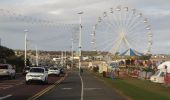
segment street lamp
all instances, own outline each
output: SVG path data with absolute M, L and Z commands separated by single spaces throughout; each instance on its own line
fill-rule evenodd
M 78 13 L 80 16 L 80 22 L 79 31 L 80 29 L 79 34 L 79 73 L 81 76 L 81 69 L 80 71 L 81 67 L 81 41 L 82 27 L 82 19 L 81 15 L 84 13 L 82 11 Z
M 38 54 L 38 50 L 37 46 L 35 46 L 36 50 L 36 65 L 38 68 L 39 64 L 39 59 Z
M 71 59 L 72 57 L 71 61 L 72 59 L 72 63 L 71 67 L 73 68 L 74 58 L 74 44 L 73 35 L 71 41 L 72 42 L 71 49 Z
M 1 39 L 0 37 L 0 46 L 2 46 Z
M 28 30 L 26 30 L 28 29 L 24 30 L 25 34 L 25 59 L 24 62 L 26 68 L 27 66 L 27 36 Z

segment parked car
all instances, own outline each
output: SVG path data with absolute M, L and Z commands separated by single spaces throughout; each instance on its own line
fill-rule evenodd
M 30 68 L 31 67 L 25 67 L 23 70 L 22 74 L 25 75 L 29 72 Z
M 48 83 L 48 70 L 47 72 L 46 68 L 42 67 L 33 67 L 29 69 L 31 70 L 26 74 L 26 84 L 28 84 L 30 82 L 34 81 L 38 81 L 42 82 L 46 84 Z
M 60 68 L 60 74 L 65 74 L 65 72 L 64 68 L 60 67 L 59 70 Z
M 48 69 L 48 75 L 55 75 L 60 76 L 60 69 L 58 68 L 52 67 Z
M 14 68 L 9 64 L 0 64 L 0 76 L 2 77 L 6 76 L 10 78 L 8 79 L 14 79 L 16 74 L 15 69 L 16 68 Z

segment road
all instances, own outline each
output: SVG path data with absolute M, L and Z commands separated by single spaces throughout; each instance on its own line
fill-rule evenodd
M 38 100 L 125 100 L 125 98 L 117 93 L 109 86 L 104 83 L 90 74 L 86 72 L 83 73 L 82 78 L 83 81 L 81 81 L 81 79 L 78 73 L 79 72 L 74 71 L 69 73 L 67 78 L 57 87 L 48 93 L 40 97 Z M 82 82 L 83 84 L 83 92 L 82 89 Z
M 39 83 L 33 83 L 29 85 L 26 85 L 25 82 L 25 77 L 24 75 L 20 75 L 18 76 L 17 77 L 17 78 L 12 80 L 4 79 L 1 78 L 0 81 L 0 100 L 4 100 L 2 99 L 9 100 L 26 100 L 30 98 L 36 94 L 51 86 L 52 85 L 60 79 L 61 79 L 61 77 L 51 76 L 48 78 L 49 84 L 45 85 L 43 85 Z

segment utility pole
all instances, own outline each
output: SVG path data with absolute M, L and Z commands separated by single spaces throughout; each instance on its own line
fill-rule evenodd
M 79 33 L 79 73 L 81 76 L 81 42 L 82 28 L 82 16 L 81 15 L 84 13 L 82 12 L 77 13 L 80 15 L 80 23 L 79 30 L 80 30 Z

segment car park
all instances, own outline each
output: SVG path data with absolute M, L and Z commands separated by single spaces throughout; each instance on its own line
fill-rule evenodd
M 51 67 L 48 69 L 48 75 L 55 75 L 60 76 L 60 69 L 59 68 Z
M 11 66 L 13 65 L 7 64 L 0 64 L 0 76 L 3 77 L 8 77 L 10 79 L 14 79 L 16 74 L 15 70 L 16 69 Z
M 48 82 L 48 70 L 47 72 L 46 68 L 42 67 L 33 67 L 29 69 L 31 70 L 26 74 L 26 84 L 27 84 L 33 81 L 37 81 L 47 84 Z

